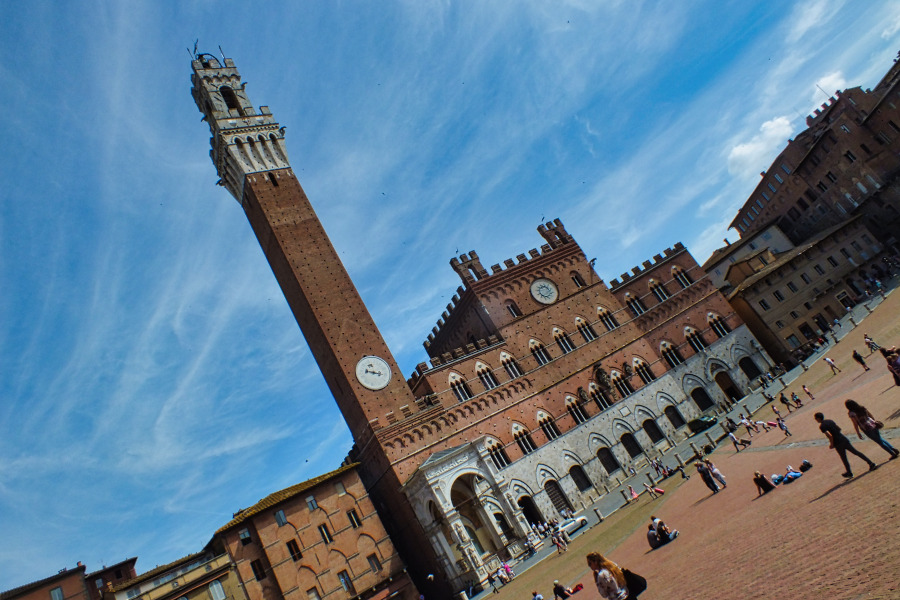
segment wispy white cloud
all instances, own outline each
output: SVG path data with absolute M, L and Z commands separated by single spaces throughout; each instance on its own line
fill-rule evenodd
M 735 145 L 728 154 L 728 170 L 730 174 L 744 178 L 751 178 L 754 174 L 754 170 L 758 169 L 760 165 L 766 166 L 785 145 L 793 130 L 789 119 L 783 115 L 762 123 L 759 132 L 749 140 Z

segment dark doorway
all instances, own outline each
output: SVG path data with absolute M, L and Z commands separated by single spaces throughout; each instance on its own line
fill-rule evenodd
M 608 447 L 602 447 L 597 452 L 597 456 L 607 473 L 611 474 L 617 471 L 621 470 L 621 466 L 611 451 Z
M 643 422 L 642 427 L 652 442 L 655 444 L 665 439 L 664 435 L 657 424 L 654 419 L 648 419 Z
M 678 410 L 674 406 L 670 405 L 664 409 L 664 413 L 672 425 L 675 429 L 679 429 L 685 426 L 686 422 Z
M 564 510 L 573 510 L 573 507 L 559 485 L 557 481 L 553 480 L 549 480 L 545 483 L 544 488 L 558 513 L 562 514 Z
M 626 433 L 621 436 L 620 441 L 631 458 L 635 458 L 643 453 L 643 449 L 631 433 Z
M 739 368 L 741 369 L 749 380 L 753 380 L 759 377 L 762 373 L 752 359 L 748 357 L 743 357 L 738 363 Z
M 575 465 L 570 469 L 569 473 L 578 490 L 581 492 L 585 492 L 593 488 L 593 486 L 586 474 L 583 468 L 579 465 Z
M 714 377 L 714 379 L 720 388 L 731 401 L 736 401 L 743 397 L 744 395 L 730 377 L 725 371 L 719 371 Z
M 698 387 L 691 391 L 691 397 L 701 411 L 706 411 L 714 407 L 714 403 L 706 391 L 702 387 Z
M 544 521 L 544 519 L 531 496 L 523 496 L 517 502 L 518 506 L 522 509 L 523 515 L 529 524 L 536 524 Z

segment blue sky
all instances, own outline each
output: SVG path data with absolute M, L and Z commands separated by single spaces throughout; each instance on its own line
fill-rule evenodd
M 255 106 L 268 105 L 286 131 L 291 163 L 406 376 L 426 357 L 421 344 L 460 283 L 447 261 L 474 248 L 488 267 L 541 244 L 535 229 L 542 219 L 561 218 L 607 281 L 681 240 L 701 263 L 721 243 L 726 227 L 767 166 L 825 97 L 818 91 L 875 85 L 900 48 L 899 2 L 782 1 L 588 2 L 221 2 L 188 2 L 0 3 L 0 98 L 7 119 L 0 212 L 0 518 L 7 543 L 0 550 L 0 590 L 40 579 L 82 559 L 90 570 L 137 555 L 139 573 L 197 550 L 238 510 L 281 488 L 337 467 L 352 442 L 241 210 L 217 181 L 209 156 L 208 129 L 190 98 L 189 46 L 234 58 Z

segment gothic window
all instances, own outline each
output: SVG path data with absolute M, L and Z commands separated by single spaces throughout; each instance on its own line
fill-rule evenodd
M 669 298 L 669 294 L 663 283 L 654 281 L 651 278 L 650 283 L 650 289 L 653 294 L 659 302 L 662 302 Z
M 586 343 L 594 340 L 598 337 L 595 331 L 591 326 L 591 325 L 580 318 L 576 318 L 576 325 L 578 329 Z
M 644 384 L 648 384 L 657 378 L 652 371 L 647 363 L 640 361 L 635 361 L 635 371 L 640 377 Z
M 689 327 L 685 329 L 685 336 L 692 349 L 696 352 L 702 352 L 708 345 L 705 340 L 699 332 Z
M 516 360 L 511 356 L 505 353 L 501 353 L 501 361 L 510 379 L 514 379 L 523 375 L 523 372 Z
M 501 469 L 511 464 L 511 462 L 503 446 L 496 440 L 489 440 L 486 444 L 487 451 L 497 469 Z
M 532 340 L 530 344 L 530 349 L 539 367 L 551 362 L 551 358 L 545 347 L 540 343 Z
M 530 434 L 527 430 L 516 425 L 513 429 L 513 434 L 516 441 L 523 453 L 527 455 L 537 450 L 537 446 Z
M 676 366 L 683 363 L 684 359 L 677 347 L 667 342 L 663 342 L 661 345 L 661 352 L 663 357 L 670 367 L 674 368 Z
M 608 310 L 603 308 L 598 308 L 598 315 L 599 319 L 609 331 L 610 331 L 620 326 L 612 313 Z
M 575 350 L 575 346 L 568 334 L 558 329 L 554 329 L 554 336 L 557 344 L 563 353 L 566 354 Z
M 731 330 L 726 321 L 721 316 L 710 313 L 708 316 L 708 322 L 711 328 L 718 337 L 719 338 L 725 337 Z
M 647 309 L 640 299 L 634 297 L 629 293 L 625 293 L 625 300 L 626 304 L 631 311 L 635 317 L 639 316 L 644 313 Z
M 682 289 L 686 288 L 692 284 L 693 282 L 690 276 L 684 271 L 679 267 L 673 267 L 672 272 L 674 279 L 681 285 Z
M 675 429 L 679 429 L 685 426 L 686 422 L 678 410 L 674 406 L 670 405 L 664 409 L 664 413 L 669 421 Z
M 611 376 L 611 381 L 616 389 L 623 398 L 635 392 L 629 381 L 617 372 L 613 372 Z
M 459 402 L 464 402 L 472 398 L 473 395 L 467 383 L 456 373 L 452 373 L 450 376 L 450 386 L 454 394 Z
M 567 409 L 574 419 L 576 425 L 583 423 L 589 418 L 583 407 L 572 397 L 568 397 L 566 400 Z
M 609 475 L 617 471 L 621 470 L 621 465 L 608 447 L 601 447 L 597 452 L 597 457 L 604 469 Z
M 476 363 L 476 370 L 478 377 L 487 392 L 499 386 L 499 384 L 496 378 L 490 369 L 482 363 Z
M 510 300 L 505 304 L 508 311 L 512 317 L 517 318 L 522 316 L 522 313 L 517 305 L 514 301 Z
M 553 440 L 560 436 L 561 434 L 552 417 L 542 412 L 538 412 L 538 421 L 539 425 L 549 441 Z
M 654 444 L 655 444 L 665 439 L 664 435 L 657 424 L 654 419 L 647 419 L 642 423 L 642 428 Z
M 589 395 L 601 411 L 610 407 L 612 403 L 606 394 L 599 389 L 593 382 L 589 387 Z

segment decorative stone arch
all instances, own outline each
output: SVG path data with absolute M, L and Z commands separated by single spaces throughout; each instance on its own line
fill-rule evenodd
M 522 512 L 524 519 L 530 524 L 535 524 L 547 521 L 535 502 L 531 494 L 523 495 L 518 498 L 516 504 Z
M 574 452 L 563 448 L 561 458 L 563 465 L 582 465 L 583 463 L 582 459 Z
M 724 362 L 717 358 L 711 358 L 706 362 L 705 369 L 705 373 L 710 381 L 714 381 L 716 373 L 723 371 L 727 372 L 729 370 L 729 366 Z
M 554 468 L 545 463 L 540 463 L 535 468 L 535 480 L 542 489 L 546 482 L 551 479 L 556 481 L 560 480 L 560 476 Z
M 539 423 L 545 419 L 553 419 L 554 417 L 548 412 L 544 410 L 539 409 L 536 414 L 536 418 Z
M 512 479 L 509 483 L 509 489 L 512 490 L 514 497 L 525 495 L 531 496 L 535 493 L 532 487 L 526 481 L 519 479 Z
M 599 433 L 593 432 L 588 436 L 588 444 L 591 454 L 595 455 L 597 450 L 601 447 L 611 447 L 615 443 L 611 443 L 607 437 Z
M 690 396 L 690 391 L 697 387 L 705 387 L 708 382 L 695 374 L 689 373 L 682 378 L 682 388 L 686 396 Z

